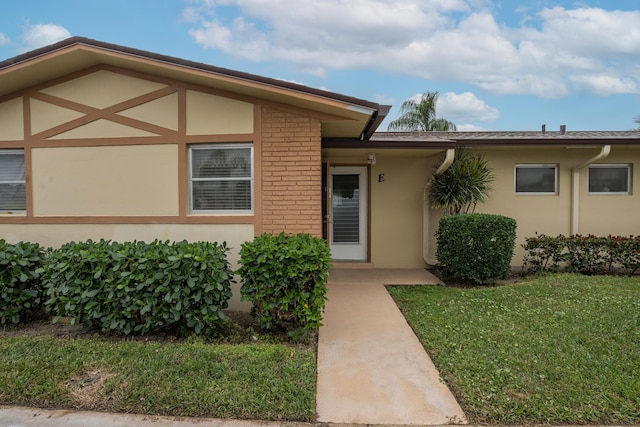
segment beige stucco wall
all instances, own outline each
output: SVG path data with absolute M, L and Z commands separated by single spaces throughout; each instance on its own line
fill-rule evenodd
M 570 234 L 571 178 L 570 167 L 578 163 L 571 158 L 573 154 L 559 149 L 537 150 L 522 149 L 498 151 L 494 150 L 487 150 L 483 152 L 486 159 L 493 170 L 495 180 L 492 185 L 493 189 L 490 193 L 489 200 L 483 204 L 477 206 L 476 212 L 504 215 L 513 218 L 517 221 L 517 237 L 514 257 L 511 262 L 515 266 L 521 265 L 524 253 L 521 247 L 525 238 L 540 233 L 551 235 Z M 551 195 L 515 194 L 515 164 L 558 164 L 558 194 Z
M 500 214 L 514 218 L 517 222 L 517 240 L 512 265 L 521 266 L 525 252 L 522 247 L 526 237 L 533 237 L 536 233 L 554 236 L 561 234 L 567 235 L 571 234 L 572 204 L 572 169 L 599 153 L 599 148 L 578 148 L 574 149 L 548 148 L 549 149 L 483 150 L 485 157 L 493 169 L 496 179 L 493 185 L 494 190 L 490 194 L 490 200 L 478 206 L 477 212 Z M 637 214 L 640 208 L 640 199 L 636 196 L 588 195 L 588 168 L 580 170 L 580 184 L 578 233 L 583 234 L 594 234 L 598 235 L 617 234 L 625 235 L 638 234 L 640 230 Z M 514 164 L 546 164 L 558 164 L 558 195 L 516 195 L 514 188 Z M 633 163 L 634 158 L 638 159 L 638 150 L 626 150 L 613 147 L 610 156 L 599 163 Z M 637 188 L 639 181 L 632 171 L 633 182 L 632 188 Z
M 517 220 L 517 237 L 512 265 L 520 268 L 525 253 L 522 247 L 526 238 L 537 234 L 558 235 L 571 233 L 572 205 L 572 169 L 599 153 L 599 147 L 569 149 L 552 147 L 544 149 L 537 148 L 473 149 L 482 153 L 493 170 L 495 181 L 488 201 L 477 206 L 476 212 L 504 215 Z M 376 267 L 419 268 L 425 265 L 422 255 L 424 247 L 431 262 L 435 261 L 436 245 L 435 233 L 443 213 L 424 204 L 423 188 L 434 169 L 441 161 L 442 155 L 421 156 L 419 152 L 410 155 L 379 150 L 375 153 L 378 161 L 370 168 L 371 212 L 371 261 Z M 588 168 L 580 170 L 579 219 L 579 234 L 609 235 L 640 235 L 640 199 L 636 191 L 640 186 L 640 178 L 637 173 L 640 149 L 613 147 L 609 156 L 598 163 L 614 163 L 632 164 L 632 195 L 588 195 Z M 558 195 L 515 194 L 515 164 L 558 164 Z M 366 164 L 366 152 L 341 156 L 334 153 L 324 159 L 332 164 Z M 380 183 L 377 176 L 383 172 L 386 181 Z M 426 206 L 426 216 L 422 215 Z M 428 238 L 423 240 L 423 232 Z
M 69 147 L 57 148 L 36 148 L 32 150 L 33 204 L 34 216 L 108 216 L 112 215 L 151 216 L 178 215 L 178 146 L 173 144 L 151 146 Z
M 137 240 L 150 242 L 156 239 L 174 241 L 188 240 L 192 242 L 199 241 L 226 242 L 230 250 L 227 257 L 234 271 L 238 266 L 238 252 L 242 243 L 254 239 L 254 225 L 208 224 L 27 224 L 23 225 L 13 224 L 0 224 L 0 236 L 9 242 L 30 241 L 39 243 L 46 247 L 57 247 L 70 241 L 84 241 L 88 239 L 98 240 L 102 238 L 121 242 Z M 240 301 L 239 290 L 241 284 L 237 283 L 233 286 L 233 296 L 230 302 L 230 310 L 250 310 L 250 303 Z
M 0 103 L 0 141 L 20 140 L 24 138 L 23 105 L 23 101 L 22 96 L 11 100 Z
M 122 116 L 131 118 L 167 128 L 176 131 L 178 130 L 178 94 L 174 93 L 169 95 L 140 105 L 117 113 Z
M 398 157 L 378 151 L 376 164 L 371 167 L 370 187 L 371 191 L 371 261 L 378 268 L 413 268 L 426 266 L 423 260 L 423 189 L 433 169 L 434 159 L 420 156 Z M 378 182 L 379 174 L 384 174 L 384 182 Z
M 609 235 L 640 235 L 640 175 L 640 149 L 625 149 L 612 147 L 610 155 L 595 164 L 631 164 L 631 195 L 588 194 L 588 167 L 580 171 L 580 208 L 578 225 L 580 234 Z
M 246 134 L 253 133 L 253 104 L 204 93 L 189 90 L 187 93 L 187 134 L 192 135 L 213 134 L 217 135 L 228 134 Z
M 41 90 L 41 92 L 61 98 L 100 109 L 108 107 L 135 97 L 143 95 L 163 88 L 167 85 L 146 80 L 128 76 L 104 70 L 100 70 L 88 75 Z
M 31 131 L 34 135 L 46 130 L 83 116 L 83 113 L 58 106 L 35 99 L 30 99 Z
M 144 137 L 156 136 L 156 134 L 132 127 L 124 125 L 104 119 L 100 119 L 81 126 L 80 126 L 66 132 L 47 138 L 51 140 L 76 139 L 107 138 Z

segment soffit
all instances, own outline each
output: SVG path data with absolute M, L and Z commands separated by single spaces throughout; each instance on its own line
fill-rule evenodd
M 361 158 L 364 164 L 367 160 L 368 153 L 374 153 L 378 156 L 381 156 L 395 158 L 427 158 L 444 152 L 445 150 L 441 148 L 387 148 L 389 147 L 381 149 L 371 148 L 323 148 L 322 153 L 325 159 L 337 158 L 354 157 Z

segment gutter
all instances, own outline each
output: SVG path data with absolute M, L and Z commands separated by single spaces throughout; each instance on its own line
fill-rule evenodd
M 430 251 L 431 236 L 430 229 L 430 207 L 427 200 L 428 188 L 428 181 L 423 188 L 423 259 L 426 264 L 434 266 L 437 264 L 437 259 L 430 257 Z M 446 171 L 452 164 L 455 158 L 455 149 L 447 149 L 444 161 L 442 163 L 434 173 L 433 175 L 439 175 Z
M 579 234 L 579 213 L 580 191 L 580 171 L 595 162 L 605 158 L 610 154 L 611 145 L 603 145 L 599 154 L 573 168 L 572 169 L 572 187 L 571 216 L 570 231 L 571 235 Z

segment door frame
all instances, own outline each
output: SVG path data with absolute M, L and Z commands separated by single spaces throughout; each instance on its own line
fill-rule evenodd
M 370 175 L 371 177 L 371 165 L 367 164 L 336 164 L 325 162 L 322 169 L 323 181 L 322 187 L 323 191 L 322 198 L 323 204 L 322 208 L 323 228 L 323 237 L 331 248 L 331 222 L 332 202 L 331 198 L 332 168 L 342 168 L 346 169 L 353 168 L 362 168 L 364 175 L 364 181 L 366 185 L 366 192 L 365 190 L 366 199 L 363 204 L 364 216 L 366 223 L 364 229 L 366 235 L 365 250 L 365 259 L 358 260 L 342 259 L 336 259 L 337 262 L 369 262 L 371 258 L 371 184 Z

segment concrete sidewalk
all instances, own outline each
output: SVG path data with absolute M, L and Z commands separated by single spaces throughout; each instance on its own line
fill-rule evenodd
M 330 272 L 328 297 L 323 324 L 319 331 L 317 403 L 318 422 L 343 424 L 436 425 L 466 423 L 466 418 L 455 398 L 441 380 L 437 371 L 424 349 L 384 287 L 385 284 L 434 284 L 440 281 L 425 270 L 345 269 L 334 269 Z
M 0 406 L 0 427 L 123 427 L 159 427 L 163 426 L 180 427 L 307 427 L 313 427 L 315 424 L 288 422 L 272 422 L 198 418 L 171 417 L 79 411 L 69 410 L 50 410 L 30 408 Z

